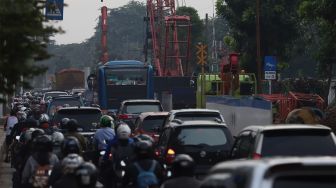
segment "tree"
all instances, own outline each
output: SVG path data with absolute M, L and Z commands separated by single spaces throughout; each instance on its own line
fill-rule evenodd
M 18 1 L 8 0 L 1 0 L 0 3 L 0 93 L 4 95 L 13 94 L 17 86 L 29 87 L 29 80 L 36 75 L 43 73 L 46 69 L 45 67 L 38 66 L 34 64 L 35 61 L 49 58 L 46 48 L 50 36 L 60 30 L 50 26 L 43 24 L 46 20 L 43 14 L 44 3 L 37 0 L 22 0 Z M 1 102 L 5 102 L 3 97 L 0 98 Z
M 299 0 L 284 0 L 282 1 L 266 0 L 261 3 L 260 13 L 261 49 L 261 56 L 270 55 L 278 56 L 276 57 L 280 62 L 284 62 L 288 61 L 291 47 L 298 36 L 298 22 L 297 9 Z M 256 6 L 256 2 L 251 0 L 217 0 L 216 7 L 217 14 L 224 16 L 228 22 L 231 30 L 231 35 L 237 43 L 235 50 L 241 54 L 241 61 L 243 68 L 250 72 L 256 72 Z
M 299 10 L 300 15 L 302 19 L 310 24 L 314 25 L 317 31 L 318 32 L 311 33 L 312 37 L 318 37 L 319 41 L 319 45 L 317 47 L 317 53 L 314 55 L 319 62 L 319 71 L 322 76 L 328 78 L 329 86 L 333 72 L 333 64 L 336 63 L 336 42 L 335 44 L 336 38 L 336 24 L 335 26 L 336 17 L 335 13 L 336 7 L 336 2 L 333 0 L 326 0 L 322 1 L 316 0 L 303 0 L 300 5 Z

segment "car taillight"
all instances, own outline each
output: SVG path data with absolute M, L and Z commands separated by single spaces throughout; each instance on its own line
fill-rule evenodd
M 166 160 L 167 165 L 168 164 L 172 164 L 173 161 L 175 157 L 175 151 L 172 149 L 168 149 L 167 151 Z
M 262 155 L 257 153 L 254 153 L 252 157 L 253 159 L 258 160 L 262 158 Z
M 117 117 L 120 119 L 129 119 L 130 117 L 126 114 L 121 114 Z
M 113 159 L 112 153 L 111 152 L 108 156 L 110 161 L 111 160 Z

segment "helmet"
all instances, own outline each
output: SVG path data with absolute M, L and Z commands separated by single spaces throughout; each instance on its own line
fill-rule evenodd
M 60 123 L 61 128 L 64 128 L 70 120 L 69 118 L 63 118 Z
M 300 109 L 295 109 L 290 112 L 287 116 L 286 121 L 287 124 L 318 124 L 319 119 L 312 109 L 310 108 L 298 108 Z
M 39 136 L 44 135 L 45 134 L 44 130 L 37 128 L 33 130 L 32 134 L 31 138 L 32 137 L 31 139 L 33 140 Z
M 127 124 L 123 125 L 122 125 L 118 127 L 117 131 L 117 135 L 119 139 L 125 140 L 129 138 L 131 134 L 131 130 Z
M 63 143 L 62 148 L 62 152 L 65 157 L 67 155 L 73 153 L 79 154 L 81 150 L 80 144 L 77 138 L 72 136 L 70 136 L 66 138 Z
M 64 135 L 60 132 L 55 132 L 50 136 L 52 137 L 52 141 L 54 146 L 58 146 L 62 145 L 62 144 L 64 140 Z
M 49 116 L 46 114 L 41 114 L 40 119 L 39 117 L 39 122 L 40 124 L 44 123 L 48 123 L 49 121 Z
M 141 134 L 136 136 L 135 135 L 134 140 L 135 142 L 144 141 L 149 141 L 153 143 L 154 145 L 154 139 L 150 136 L 146 134 Z
M 103 115 L 100 119 L 100 125 L 103 127 L 110 127 L 114 126 L 113 119 L 111 116 L 107 115 Z
M 187 176 L 192 176 L 194 172 L 194 169 L 195 165 L 194 161 L 189 155 L 185 154 L 178 154 L 173 161 L 172 165 L 173 175 L 176 176 L 182 176 L 180 175 Z
M 75 153 L 72 153 L 68 155 L 62 160 L 62 165 L 63 173 L 65 174 L 74 173 L 77 167 L 78 167 L 84 162 L 83 158 L 79 155 Z
M 70 119 L 67 124 L 66 126 L 67 130 L 73 132 L 77 131 L 78 125 L 79 127 L 77 120 L 75 119 Z
M 22 133 L 20 136 L 20 142 L 24 143 L 28 143 L 32 138 L 32 134 L 35 129 L 33 128 L 31 128 L 23 132 Z
M 149 141 L 140 141 L 136 143 L 135 142 L 135 146 L 134 150 L 138 158 L 151 158 L 153 155 L 153 144 Z
M 84 162 L 76 169 L 75 174 L 79 183 L 80 186 L 78 187 L 95 187 L 98 177 L 98 172 L 94 164 L 93 164 L 89 162 Z
M 18 111 L 16 115 L 17 115 L 18 120 L 21 121 L 25 120 L 27 117 L 27 115 L 25 111 L 20 111 L 22 110 Z
M 50 137 L 51 136 L 45 135 L 39 135 L 41 136 L 37 136 L 33 141 L 33 146 L 35 150 L 35 151 L 40 152 L 52 152 L 53 146 L 52 141 Z

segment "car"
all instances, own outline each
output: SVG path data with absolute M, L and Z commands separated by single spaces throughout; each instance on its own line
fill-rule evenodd
M 162 130 L 164 122 L 168 115 L 168 112 L 144 112 L 139 115 L 135 122 L 135 131 L 134 135 L 145 134 L 147 134 L 151 136 L 154 140 L 154 141 L 158 141 L 160 131 Z
M 47 109 L 49 104 L 53 97 L 64 96 L 64 95 L 68 95 L 68 93 L 63 91 L 48 91 L 43 94 L 40 104 L 41 106 L 41 112 L 46 112 Z
M 126 100 L 122 102 L 116 116 L 117 117 L 117 121 L 121 121 L 128 124 L 133 131 L 134 131 L 135 127 L 134 122 L 135 124 L 135 121 L 139 116 L 142 112 L 160 112 L 164 111 L 162 106 L 159 100 L 145 99 L 134 99 L 132 100 Z
M 51 101 L 50 101 L 46 112 L 49 117 L 52 117 L 59 108 L 64 107 L 69 107 L 74 106 L 78 107 L 79 106 L 83 106 L 83 102 L 81 101 L 80 97 L 76 97 L 68 95 L 63 96 L 53 97 Z
M 229 159 L 229 155 L 233 144 L 233 138 L 231 133 L 228 128 L 223 122 L 215 120 L 207 120 L 187 121 L 175 120 L 163 129 L 155 149 L 155 153 L 156 157 L 161 164 L 169 169 L 174 159 L 175 155 L 180 154 L 189 154 L 195 161 L 196 167 L 195 174 L 198 176 L 202 176 L 215 164 Z
M 166 126 L 170 124 L 174 119 L 178 119 L 183 121 L 200 120 L 211 120 L 218 119 L 225 123 L 225 121 L 223 117 L 219 111 L 218 110 L 206 109 L 194 109 L 190 108 L 192 109 L 186 109 L 172 110 L 170 111 L 166 120 L 164 124 Z
M 330 128 L 322 125 L 285 124 L 283 125 L 251 126 L 247 127 L 240 132 L 236 138 L 234 145 L 231 152 L 231 158 L 234 159 L 246 158 L 259 159 L 263 157 L 286 156 L 336 156 L 336 143 L 334 134 Z
M 336 157 L 283 157 L 281 158 L 266 158 L 258 160 L 240 160 L 226 161 L 218 164 L 213 167 L 203 181 L 200 187 L 203 188 L 225 188 L 232 187 L 237 188 L 241 187 L 246 188 L 311 188 L 328 188 L 336 186 Z
M 47 99 L 52 99 L 53 97 L 57 97 L 63 95 L 68 95 L 68 93 L 64 91 L 51 91 L 44 93 L 42 99 L 42 100 L 46 102 L 49 100 Z
M 91 146 L 92 144 L 92 137 L 97 129 L 99 128 L 99 124 L 102 113 L 100 109 L 95 107 L 84 107 L 78 106 L 80 107 L 72 107 L 62 108 L 56 112 L 51 121 L 52 125 L 53 125 L 64 131 L 68 128 L 61 126 L 61 121 L 63 118 L 76 119 L 78 122 L 79 126 L 78 130 L 80 134 L 84 135 L 87 139 L 89 143 L 88 145 Z

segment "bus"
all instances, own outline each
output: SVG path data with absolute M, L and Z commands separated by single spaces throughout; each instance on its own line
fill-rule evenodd
M 131 60 L 124 61 L 110 61 L 102 65 L 98 66 L 97 72 L 98 90 L 98 99 L 101 110 L 116 111 L 119 107 L 121 102 L 128 99 L 154 99 L 153 76 L 154 72 L 152 66 L 139 61 Z

